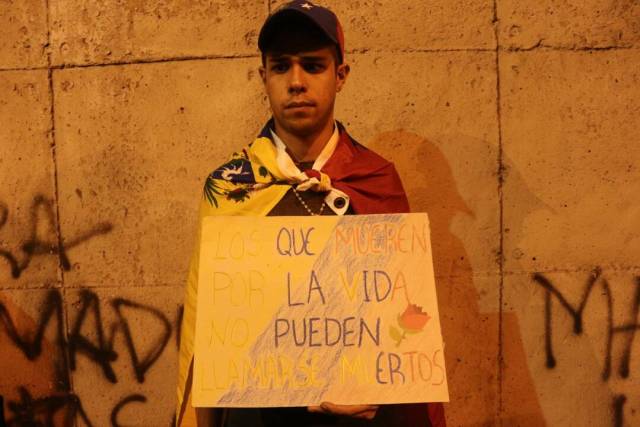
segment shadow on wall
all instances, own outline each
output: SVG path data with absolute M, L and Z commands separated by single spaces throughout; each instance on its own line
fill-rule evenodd
M 60 355 L 56 348 L 55 344 L 40 336 L 36 322 L 16 305 L 7 297 L 0 293 L 0 346 L 2 353 L 0 360 L 0 372 L 2 372 L 2 380 L 0 391 L 3 395 L 7 406 L 5 414 L 8 419 L 8 425 L 20 425 L 18 421 L 14 422 L 9 414 L 14 413 L 19 420 L 26 421 L 31 416 L 31 421 L 36 422 L 37 418 L 34 412 L 32 396 L 37 396 L 40 401 L 37 405 L 41 408 L 49 405 L 44 402 L 54 396 L 59 399 L 68 393 L 69 384 L 66 358 Z M 57 410 L 50 413 L 54 425 L 67 425 L 64 421 L 66 411 L 63 407 L 62 411 Z M 48 330 L 57 328 L 55 334 L 60 336 L 63 326 L 62 319 L 54 317 L 51 321 L 55 325 Z M 17 330 L 30 332 L 24 334 L 24 341 Z M 25 341 L 32 341 L 33 345 L 24 347 Z
M 451 402 L 445 406 L 448 424 L 454 426 L 492 426 L 498 424 L 497 418 L 502 417 L 505 422 L 522 426 L 539 426 L 545 424 L 528 368 L 516 316 L 510 313 L 503 314 L 503 338 L 511 342 L 511 353 L 504 357 L 511 371 L 518 372 L 520 385 L 517 398 L 520 403 L 517 414 L 499 414 L 498 337 L 499 313 L 480 313 L 478 301 L 478 293 L 474 285 L 473 270 L 463 243 L 450 230 L 455 215 L 474 215 L 459 193 L 448 161 L 435 144 L 413 133 L 399 130 L 380 134 L 366 145 L 395 163 L 408 195 L 412 211 L 428 213 L 430 219 L 435 271 L 443 337 L 446 344 L 445 353 Z M 497 278 L 495 286 L 499 286 Z

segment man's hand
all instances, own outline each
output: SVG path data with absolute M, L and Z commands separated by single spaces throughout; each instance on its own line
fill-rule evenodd
M 324 402 L 319 406 L 309 406 L 307 411 L 312 412 L 321 413 L 333 415 L 350 417 L 370 420 L 374 418 L 378 409 L 379 405 L 338 405 L 328 402 Z

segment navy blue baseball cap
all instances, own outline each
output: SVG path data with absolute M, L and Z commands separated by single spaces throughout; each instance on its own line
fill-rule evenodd
M 338 60 L 340 64 L 344 62 L 344 36 L 342 27 L 336 15 L 330 10 L 324 7 L 316 5 L 309 1 L 301 0 L 295 0 L 281 6 L 272 13 L 266 20 L 261 29 L 258 40 L 258 47 L 264 54 L 274 33 L 285 24 L 286 20 L 294 18 L 300 18 L 308 20 L 311 24 L 315 25 L 326 37 L 338 47 Z

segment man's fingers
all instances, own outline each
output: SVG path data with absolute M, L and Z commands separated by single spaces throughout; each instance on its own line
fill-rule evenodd
M 330 413 L 335 415 L 339 415 L 353 417 L 371 419 L 374 417 L 377 411 L 378 407 L 377 405 L 337 405 L 330 402 L 324 402 L 319 406 L 326 413 Z
M 307 408 L 309 412 L 319 413 L 323 413 L 326 411 L 319 406 L 308 406 Z

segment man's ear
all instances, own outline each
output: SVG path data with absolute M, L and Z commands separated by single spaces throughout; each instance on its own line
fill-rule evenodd
M 336 92 L 340 92 L 346 81 L 350 71 L 350 67 L 348 64 L 344 63 L 339 65 L 336 71 L 337 79 Z
M 265 83 L 266 85 L 266 71 L 265 66 L 260 66 L 259 68 L 259 72 L 261 79 L 264 85 Z

